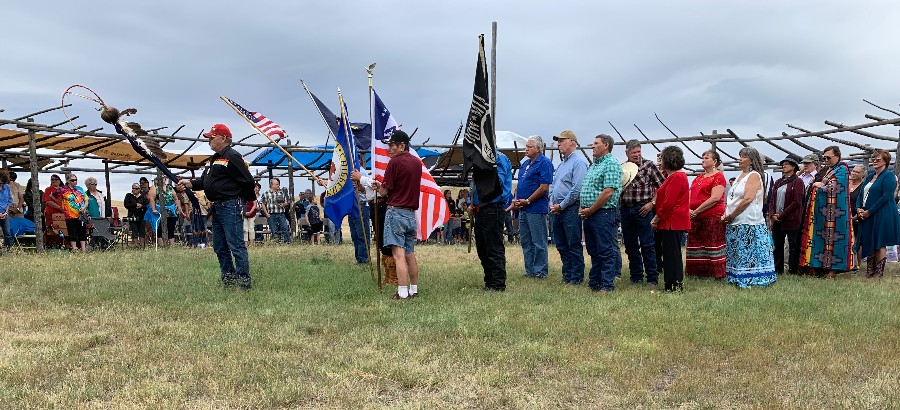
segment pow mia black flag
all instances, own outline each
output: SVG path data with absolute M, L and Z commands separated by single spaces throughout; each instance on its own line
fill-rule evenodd
M 464 161 L 464 179 L 468 179 L 469 171 L 472 170 L 472 176 L 480 204 L 489 203 L 502 193 L 502 186 L 497 172 L 496 157 L 495 134 L 491 117 L 488 87 L 488 78 L 484 46 L 484 34 L 479 36 L 479 49 L 472 103 L 467 121 L 463 145 Z

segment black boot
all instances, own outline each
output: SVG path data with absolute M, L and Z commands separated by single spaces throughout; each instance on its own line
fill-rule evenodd
M 875 256 L 873 255 L 866 258 L 866 278 L 872 278 L 874 275 L 875 266 L 878 262 L 875 262 Z
M 683 292 L 683 284 L 680 280 L 676 282 L 666 282 L 665 285 L 665 291 L 668 292 Z
M 879 278 L 883 277 L 886 264 L 886 258 L 887 257 L 883 258 L 875 264 L 874 273 L 873 271 L 874 277 Z

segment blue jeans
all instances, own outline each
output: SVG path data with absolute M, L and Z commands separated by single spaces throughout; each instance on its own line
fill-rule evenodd
M 525 275 L 541 278 L 546 278 L 548 275 L 548 235 L 546 214 L 531 214 L 524 211 L 520 211 L 519 220 L 520 224 L 519 233 L 524 256 Z
M 325 235 L 326 243 L 333 244 L 342 244 L 342 233 L 339 225 L 337 225 L 332 221 L 328 218 L 324 218 L 324 225 L 326 228 Z
M 615 269 L 619 252 L 617 239 L 616 210 L 607 208 L 599 210 L 583 221 L 586 248 L 591 258 L 591 268 L 589 272 L 589 287 L 593 290 L 613 291 L 614 287 L 614 281 L 617 273 Z
M 11 230 L 9 220 L 9 214 L 5 219 L 0 219 L 0 229 L 2 229 L 2 233 L 4 238 L 4 245 L 7 251 L 11 250 L 12 245 L 14 239 Z
M 350 227 L 352 242 L 353 242 L 355 258 L 357 263 L 368 263 L 369 260 L 368 249 L 371 237 L 370 232 L 370 210 L 367 202 L 361 202 L 362 223 L 359 214 L 351 212 L 348 219 Z
M 269 228 L 272 233 L 273 239 L 284 243 L 291 243 L 291 239 L 290 226 L 284 213 L 270 213 L 268 220 Z
M 646 272 L 646 282 L 652 284 L 658 284 L 658 270 L 655 246 L 654 232 L 650 223 L 655 214 L 652 210 L 645 216 L 640 216 L 641 206 L 621 206 L 621 213 L 622 235 L 626 253 L 629 260 L 630 280 L 634 283 L 642 283 Z
M 581 242 L 582 236 L 582 223 L 581 219 L 578 215 L 578 206 L 575 204 L 564 209 L 558 214 L 550 214 L 550 221 L 552 228 L 553 240 L 558 251 L 562 262 L 562 278 L 563 282 L 574 284 L 579 284 L 583 282 L 585 265 L 583 251 Z
M 232 199 L 215 203 L 212 216 L 213 247 L 220 266 L 222 282 L 225 287 L 239 286 L 246 289 L 250 288 L 252 284 L 249 267 L 249 259 L 245 242 L 243 236 L 243 221 L 242 217 L 245 203 L 240 199 Z

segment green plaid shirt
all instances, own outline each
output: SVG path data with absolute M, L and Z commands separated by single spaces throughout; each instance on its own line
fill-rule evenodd
M 618 206 L 618 202 L 621 189 L 622 168 L 616 161 L 610 153 L 594 161 L 594 162 L 588 169 L 583 179 L 581 189 L 580 204 L 582 208 L 589 208 L 606 188 L 614 188 L 613 194 L 602 209 L 615 208 Z

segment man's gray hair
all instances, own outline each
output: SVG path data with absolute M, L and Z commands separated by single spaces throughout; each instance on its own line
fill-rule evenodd
M 625 146 L 626 154 L 635 148 L 640 148 L 641 146 L 640 142 L 636 139 L 632 139 L 632 140 L 627 141 Z
M 614 144 L 614 140 L 610 135 L 604 134 L 600 134 L 595 137 L 595 138 L 599 138 L 608 148 L 608 152 L 611 153 L 613 149 Z
M 538 135 L 534 135 L 527 138 L 527 142 L 531 142 L 536 145 L 536 147 L 539 151 L 543 152 L 545 149 L 545 145 L 542 138 Z

